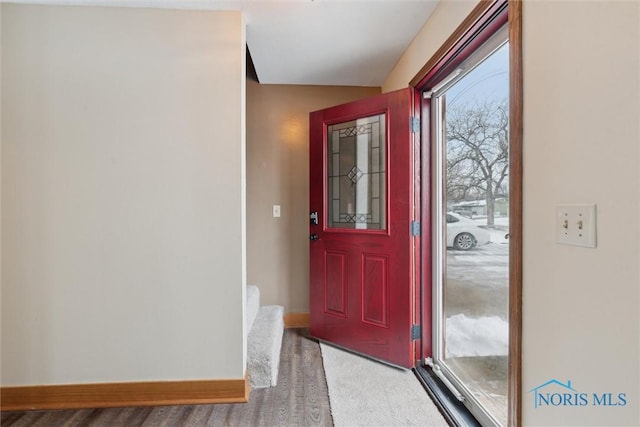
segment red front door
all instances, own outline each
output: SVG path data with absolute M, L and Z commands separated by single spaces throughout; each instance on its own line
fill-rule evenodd
M 415 321 L 414 239 L 411 232 L 411 223 L 414 216 L 414 198 L 413 141 L 410 123 L 412 89 L 406 89 L 310 113 L 310 333 L 314 337 L 395 365 L 409 368 L 415 364 L 414 347 L 411 338 L 411 328 Z

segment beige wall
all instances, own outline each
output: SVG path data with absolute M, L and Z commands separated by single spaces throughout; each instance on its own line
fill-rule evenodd
M 193 12 L 120 8 L 27 6 L 2 4 L 2 29 L 2 386 L 12 385 L 180 379 L 242 378 L 245 370 L 243 336 L 243 289 L 244 87 L 244 26 L 239 12 Z
M 565 2 L 532 1 L 523 3 L 524 72 L 524 180 L 523 425 L 639 425 L 640 342 L 639 275 L 640 245 L 640 157 L 639 149 L 640 85 L 639 2 Z M 383 85 L 385 91 L 405 86 L 472 8 L 474 4 L 444 1 L 437 9 Z M 598 248 L 590 249 L 558 245 L 554 240 L 554 208 L 560 203 L 597 203 Z M 553 378 L 571 383 L 581 393 L 627 393 L 628 404 L 624 407 L 533 408 L 533 396 L 527 391 Z
M 276 85 L 261 85 L 252 81 L 247 81 L 247 230 L 248 283 L 257 284 L 261 291 L 261 304 L 284 304 L 286 312 L 309 312 L 308 287 L 309 264 L 308 215 L 309 193 L 308 120 L 309 112 L 380 93 L 380 88 Z M 281 218 L 272 218 L 272 207 L 275 203 L 281 206 Z
M 533 409 L 531 394 L 524 394 L 524 419 L 534 425 L 639 425 L 640 343 L 639 276 L 640 236 L 639 188 L 640 46 L 639 2 L 598 2 L 533 2 L 524 4 L 523 40 L 524 62 L 524 337 L 523 381 L 526 391 L 550 378 L 571 379 L 574 388 L 582 392 L 627 392 L 629 404 L 623 408 Z M 558 245 L 554 241 L 554 208 L 558 203 L 597 203 L 598 248 L 590 249 Z
M 410 82 L 427 61 L 455 30 L 478 3 L 476 0 L 441 0 L 420 33 L 416 36 L 386 79 L 382 86 L 382 91 L 386 92 L 407 87 Z

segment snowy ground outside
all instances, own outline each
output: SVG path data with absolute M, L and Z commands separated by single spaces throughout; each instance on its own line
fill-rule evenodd
M 504 237 L 508 232 L 508 217 L 497 217 L 493 228 L 486 227 L 486 217 L 472 218 L 477 224 L 488 231 L 491 236 L 491 242 L 467 251 L 447 250 L 446 279 L 444 294 L 446 353 L 446 357 L 503 356 L 508 354 L 508 264 L 509 240 Z
M 468 317 L 464 314 L 456 314 L 446 319 L 446 338 L 445 357 L 482 356 L 500 356 L 508 354 L 508 323 L 497 316 L 484 316 L 477 318 Z

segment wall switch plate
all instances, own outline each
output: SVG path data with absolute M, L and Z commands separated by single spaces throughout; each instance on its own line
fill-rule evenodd
M 273 217 L 276 218 L 281 216 L 281 209 L 280 205 L 273 205 Z
M 556 208 L 556 242 L 562 244 L 595 248 L 596 246 L 596 204 L 576 204 L 574 205 L 558 205 Z

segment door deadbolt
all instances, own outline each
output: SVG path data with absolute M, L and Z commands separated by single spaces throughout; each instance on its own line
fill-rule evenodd
M 318 212 L 316 211 L 310 213 L 310 220 L 312 225 L 318 225 L 319 221 L 319 219 Z

